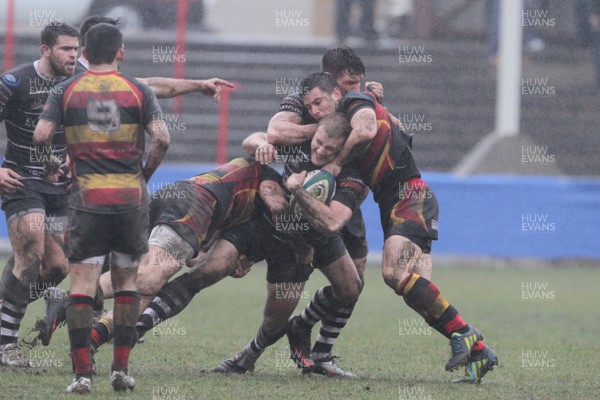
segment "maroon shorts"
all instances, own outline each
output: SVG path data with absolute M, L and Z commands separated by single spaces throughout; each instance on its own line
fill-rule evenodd
M 380 214 L 381 222 L 384 232 L 384 239 L 397 235 L 407 237 L 421 247 L 424 252 L 429 253 L 431 246 L 431 240 L 438 240 L 438 227 L 439 209 L 438 202 L 433 192 L 424 181 L 419 178 L 413 178 L 399 184 L 397 190 L 380 202 Z

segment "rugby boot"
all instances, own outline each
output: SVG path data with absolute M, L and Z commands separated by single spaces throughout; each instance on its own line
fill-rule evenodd
M 224 361 L 213 370 L 213 372 L 220 373 L 233 373 L 242 374 L 246 372 L 254 372 L 254 365 L 256 361 L 261 355 L 253 356 L 244 348 L 238 353 L 234 356 Z
M 324 357 L 318 358 L 315 356 L 313 356 L 314 368 L 312 372 L 318 374 L 333 377 L 355 379 L 358 377 L 351 372 L 342 369 L 331 354 L 328 354 Z
M 445 366 L 446 371 L 451 371 L 465 364 L 471 352 L 471 349 L 478 341 L 483 339 L 483 337 L 479 331 L 470 325 L 467 325 L 469 329 L 468 331 L 462 334 L 455 332 L 452 335 L 450 342 L 452 356 Z
M 294 323 L 293 324 L 295 318 L 301 318 L 300 316 L 290 317 L 285 331 L 289 341 L 291 359 L 296 363 L 297 367 L 307 372 L 313 369 L 314 365 L 311 355 L 311 331 L 308 329 L 293 329 Z
M 454 380 L 455 383 L 461 383 L 480 384 L 483 377 L 496 366 L 498 365 L 498 358 L 494 351 L 486 345 L 482 350 L 472 353 L 465 365 L 465 376 Z

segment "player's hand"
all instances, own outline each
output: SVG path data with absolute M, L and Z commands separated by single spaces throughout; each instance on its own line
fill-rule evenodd
M 287 189 L 291 191 L 292 192 L 299 190 L 302 186 L 307 175 L 307 171 L 303 171 L 299 173 L 294 173 L 289 176 L 288 177 L 285 183 Z
M 276 160 L 277 156 L 277 152 L 275 146 L 269 143 L 264 143 L 256 148 L 255 154 L 255 158 L 261 165 L 266 165 Z
M 58 182 L 61 175 L 63 175 L 63 171 L 60 169 L 62 162 L 60 158 L 54 155 L 50 155 L 48 161 L 44 163 L 44 175 L 45 179 L 51 182 Z
M 0 168 L 0 192 L 7 194 L 15 192 L 19 188 L 24 187 L 23 183 L 19 181 L 22 177 L 14 171 L 8 168 Z
M 247 259 L 245 255 L 240 255 L 238 259 L 238 263 L 235 270 L 229 275 L 232 277 L 237 279 L 243 277 L 249 273 L 253 264 L 253 262 Z
M 382 84 L 378 82 L 370 81 L 365 83 L 366 90 L 375 96 L 377 100 L 381 103 L 383 102 L 384 98 L 384 89 Z
M 225 80 L 218 78 L 213 78 L 203 81 L 203 85 L 200 91 L 203 95 L 213 96 L 213 100 L 218 103 L 220 99 L 221 90 L 223 86 L 231 88 L 235 88 L 233 84 Z
M 333 162 L 331 163 L 330 163 L 321 168 L 323 170 L 325 170 L 329 172 L 336 177 L 338 176 L 341 171 L 341 167 L 335 163 Z

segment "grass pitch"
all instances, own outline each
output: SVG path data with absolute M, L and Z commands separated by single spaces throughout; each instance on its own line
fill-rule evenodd
M 255 373 L 238 376 L 224 376 L 206 372 L 242 348 L 255 334 L 261 319 L 265 293 L 265 266 L 260 264 L 245 278 L 238 280 L 229 278 L 197 295 L 191 306 L 171 321 L 148 333 L 146 343 L 136 346 L 131 355 L 130 369 L 137 382 L 135 390 L 126 394 L 113 392 L 108 381 L 112 351 L 111 345 L 102 348 L 95 358 L 97 374 L 93 382 L 93 393 L 87 398 L 176 399 L 395 399 L 400 400 L 485 399 L 592 399 L 600 397 L 600 351 L 597 288 L 600 277 L 600 269 L 555 268 L 549 269 L 434 268 L 433 280 L 450 303 L 456 307 L 464 318 L 482 330 L 486 341 L 498 354 L 501 365 L 485 377 L 481 385 L 452 384 L 451 379 L 461 374 L 444 372 L 444 366 L 450 353 L 447 340 L 423 323 L 418 315 L 407 307 L 381 280 L 379 265 L 367 267 L 366 285 L 354 314 L 334 350 L 340 364 L 361 377 L 353 381 L 301 375 L 290 360 L 285 337 L 266 351 L 257 363 Z M 67 331 L 63 327 L 56 334 L 50 346 L 23 350 L 32 360 L 35 367 L 26 371 L 0 367 L 1 399 L 56 399 L 68 397 L 63 391 L 72 379 Z M 317 288 L 325 283 L 323 276 L 316 270 L 307 286 L 299 307 L 304 306 Z M 38 301 L 30 306 L 22 330 L 22 336 L 43 312 L 43 303 Z

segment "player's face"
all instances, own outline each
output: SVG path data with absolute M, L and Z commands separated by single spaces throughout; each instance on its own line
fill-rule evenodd
M 352 90 L 356 91 L 360 91 L 360 86 L 361 82 L 365 75 L 351 75 L 345 70 L 344 73 L 336 79 L 339 86 L 340 86 L 342 94 L 344 94 L 348 91 Z
M 333 161 L 344 145 L 345 141 L 343 137 L 333 138 L 329 137 L 323 127 L 320 125 L 311 142 L 311 163 L 317 167 L 321 167 Z
M 56 77 L 57 76 L 72 76 L 74 72 L 77 60 L 79 44 L 78 38 L 64 35 L 60 35 L 57 40 L 57 42 L 49 51 L 48 61 Z
M 336 111 L 338 102 L 341 98 L 341 93 L 338 88 L 334 88 L 334 91 L 330 94 L 317 87 L 315 87 L 304 96 L 304 104 L 310 114 L 314 119 L 319 120 L 325 116 L 333 113 Z

